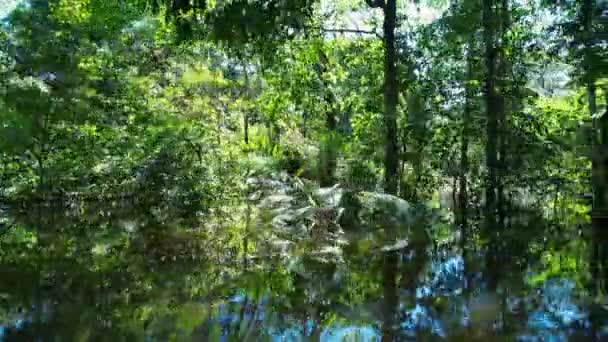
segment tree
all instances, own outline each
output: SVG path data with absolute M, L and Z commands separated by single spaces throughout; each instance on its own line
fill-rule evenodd
M 608 238 L 606 232 L 608 201 L 608 190 L 606 186 L 608 178 L 608 159 L 607 155 L 608 131 L 608 117 L 598 112 L 596 95 L 597 67 L 604 64 L 601 55 L 598 55 L 596 46 L 601 40 L 594 28 L 597 17 L 597 9 L 593 0 L 584 0 L 581 5 L 582 37 L 582 42 L 584 49 L 582 60 L 582 72 L 587 94 L 588 107 L 593 123 L 592 140 L 592 169 L 593 201 L 592 210 L 593 232 L 592 274 L 597 283 L 602 278 L 604 282 L 608 279 L 608 275 L 602 271 L 608 264 L 608 252 L 603 248 Z

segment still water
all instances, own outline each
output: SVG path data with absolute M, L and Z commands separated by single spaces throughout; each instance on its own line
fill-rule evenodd
M 334 189 L 320 190 L 313 205 L 288 190 L 252 194 L 249 201 L 216 211 L 183 210 L 171 204 L 145 198 L 124 198 L 105 201 L 58 201 L 3 208 L 0 235 L 0 341 L 448 341 L 608 341 L 603 322 L 608 318 L 603 303 L 589 292 L 585 240 L 562 233 L 565 241 L 548 234 L 550 223 L 530 211 L 514 212 L 497 245 L 488 245 L 479 227 L 455 227 L 445 213 L 417 208 L 405 202 L 370 192 L 359 197 L 357 216 L 339 209 Z M 493 253 L 494 269 L 487 268 L 488 255 Z M 393 201 L 389 207 L 376 205 Z

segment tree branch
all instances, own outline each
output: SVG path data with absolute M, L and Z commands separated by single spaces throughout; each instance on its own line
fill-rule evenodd
M 336 28 L 322 28 L 322 31 L 328 33 L 352 33 L 360 35 L 374 35 L 379 38 L 382 39 L 382 37 L 379 33 L 375 31 L 363 30 L 356 29 Z

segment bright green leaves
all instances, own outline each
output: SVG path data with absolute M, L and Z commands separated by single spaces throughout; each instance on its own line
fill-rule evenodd
M 61 23 L 77 24 L 81 24 L 87 21 L 91 15 L 90 6 L 90 0 L 59 0 L 50 4 L 52 15 Z
M 581 270 L 587 266 L 587 257 L 584 253 L 580 253 L 585 249 L 584 241 L 578 239 L 572 241 L 564 248 L 560 250 L 547 250 L 542 253 L 540 261 L 542 266 L 538 272 L 530 276 L 527 280 L 530 286 L 538 286 L 544 284 L 547 280 L 566 277 L 575 281 L 578 287 L 584 288 L 586 282 L 585 275 Z
M 33 123 L 25 117 L 23 117 L 11 109 L 4 107 L 0 102 L 0 149 L 5 152 L 14 153 L 19 153 L 24 151 L 33 143 Z
M 215 71 L 211 70 L 206 66 L 202 66 L 189 69 L 184 72 L 182 79 L 186 86 L 203 86 L 207 85 L 213 88 L 220 88 L 225 87 L 229 84 L 227 80 L 222 75 L 221 71 Z
M 53 20 L 62 25 L 66 26 L 81 27 L 88 31 L 92 39 L 99 39 L 103 37 L 108 37 L 122 29 L 130 20 L 134 20 L 139 14 L 139 10 L 136 3 L 135 4 L 129 1 L 107 0 L 54 0 L 49 2 L 49 10 Z

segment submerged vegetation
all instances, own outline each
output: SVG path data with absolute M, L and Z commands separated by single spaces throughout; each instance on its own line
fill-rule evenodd
M 0 341 L 265 341 L 406 341 L 591 341 L 608 339 L 608 49 L 608 2 L 596 0 L 542 1 L 476 0 L 433 1 L 189 0 L 33 0 L 6 2 L 0 32 Z

